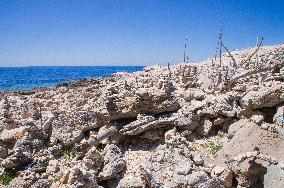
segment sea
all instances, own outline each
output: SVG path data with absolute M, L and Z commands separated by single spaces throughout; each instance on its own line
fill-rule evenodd
M 27 90 L 35 88 L 43 87 L 47 87 L 51 88 L 57 84 L 64 83 L 81 79 L 88 78 L 92 78 L 107 77 L 114 73 L 119 72 L 133 72 L 143 70 L 144 66 L 33 66 L 29 67 L 0 67 L 0 91 L 7 90 Z

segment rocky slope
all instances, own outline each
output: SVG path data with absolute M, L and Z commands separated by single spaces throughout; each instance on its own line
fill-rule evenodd
M 132 73 L 117 73 L 107 79 L 89 79 L 63 86 L 59 86 L 52 89 L 40 89 L 28 91 L 8 91 L 1 94 L 0 139 L 0 154 L 1 162 L 0 175 L 1 187 L 27 187 L 31 188 L 64 187 L 167 187 L 171 188 L 182 187 L 207 188 L 226 187 L 284 187 L 284 134 L 282 117 L 284 106 L 284 45 L 261 47 L 258 51 L 260 63 L 256 64 L 255 48 L 223 55 L 221 64 L 218 59 L 209 59 L 198 64 L 182 64 L 171 67 L 154 66 L 145 68 L 144 71 Z

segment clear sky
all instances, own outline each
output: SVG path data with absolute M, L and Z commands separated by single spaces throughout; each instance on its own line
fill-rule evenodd
M 177 0 L 17 0 L 0 0 L 0 66 L 14 66 L 91 65 L 141 65 L 164 64 L 168 62 L 175 64 L 183 61 L 183 50 L 185 34 L 189 36 L 188 47 L 190 61 L 194 62 L 214 56 L 217 43 L 217 37 L 221 23 L 224 23 L 224 41 L 227 47 L 231 49 L 245 48 L 254 46 L 257 35 L 264 36 L 264 45 L 284 43 L 284 0 Z

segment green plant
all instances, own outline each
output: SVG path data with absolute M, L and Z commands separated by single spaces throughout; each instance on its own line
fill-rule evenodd
M 60 176 L 55 176 L 54 181 L 56 182 L 60 181 Z
M 78 154 L 78 152 L 77 151 L 72 149 L 73 150 L 69 150 L 65 149 L 61 151 L 61 156 L 63 156 L 65 158 L 71 158 L 69 157 L 73 158 L 77 156 Z
M 223 145 L 217 143 L 217 144 L 212 141 L 208 141 L 207 145 L 210 149 L 211 147 L 211 154 L 215 155 L 222 149 Z
M 0 147 L 6 147 L 6 144 L 1 141 L 0 142 Z
M 284 58 L 284 53 L 282 52 L 283 53 L 278 53 L 277 55 L 280 61 L 282 60 L 283 62 Z
M 174 148 L 180 148 L 178 147 L 182 144 L 176 139 L 175 138 L 173 142 L 172 140 L 172 142 L 168 144 L 168 149 L 169 147 L 172 151 Z
M 219 134 L 219 138 L 221 139 L 224 138 L 225 134 L 224 136 L 224 133 L 220 133 L 222 134 Z
M 16 176 L 16 172 L 18 172 L 14 169 L 5 169 L 5 170 L 2 174 L 1 176 L 0 174 L 0 182 L 5 185 L 8 185 Z
M 193 147 L 187 146 L 186 148 L 188 152 L 195 151 Z

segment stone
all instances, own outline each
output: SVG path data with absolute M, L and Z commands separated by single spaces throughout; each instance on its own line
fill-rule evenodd
M 246 108 L 253 109 L 261 108 L 266 107 L 272 107 L 277 105 L 284 101 L 284 96 L 283 92 L 284 86 L 281 84 L 274 84 L 270 87 L 261 86 L 257 91 L 249 91 L 245 96 L 241 98 L 240 102 L 241 106 Z
M 58 171 L 59 169 L 59 161 L 57 160 L 50 160 L 48 163 L 47 170 L 46 168 L 46 173 L 53 173 Z
M 269 124 L 265 123 L 261 125 L 261 129 L 266 130 L 268 130 L 269 126 Z
M 251 121 L 259 125 L 261 125 L 264 121 L 264 116 L 260 115 L 254 115 L 251 117 Z
M 103 153 L 104 153 L 104 165 L 102 170 L 99 174 L 98 178 L 102 180 L 110 179 L 114 178 L 117 174 L 123 170 L 125 166 L 125 162 L 122 158 L 122 154 L 120 149 L 116 146 L 112 144 L 106 146 Z
M 66 184 L 69 178 L 70 171 L 69 170 L 65 170 L 67 171 L 64 171 L 63 175 L 61 176 L 60 181 L 62 184 Z
M 280 104 L 276 106 L 276 110 L 277 110 L 273 117 L 273 122 L 281 126 L 283 125 L 284 121 L 284 115 L 283 117 L 284 111 L 284 105 L 282 104 Z
M 278 165 L 272 165 L 267 168 L 267 172 L 264 176 L 264 188 L 271 188 L 273 187 L 278 188 L 284 187 L 284 170 Z
M 161 136 L 158 131 L 154 130 L 150 130 L 146 132 L 140 137 L 147 139 L 148 140 L 156 141 L 161 139 Z
M 215 166 L 212 170 L 213 175 L 219 175 L 223 173 L 225 169 L 225 167 L 217 166 Z
M 20 166 L 24 166 L 32 162 L 32 159 L 30 154 L 26 152 L 25 151 L 24 149 L 19 147 L 20 148 L 16 148 L 9 152 L 9 156 L 1 162 L 2 167 L 4 167 L 6 169 L 10 169 L 15 168 Z
M 93 146 L 91 149 L 89 149 L 87 153 L 86 152 L 84 159 L 83 157 L 83 161 L 85 160 L 89 160 L 89 159 L 95 162 L 95 164 L 99 167 L 101 167 L 103 165 L 104 159 L 103 157 L 97 149 L 97 148 Z
M 173 129 L 172 129 L 166 132 L 165 135 L 165 140 L 169 140 L 173 138 L 176 134 L 176 128 L 175 128 Z
M 5 129 L 1 132 L 0 139 L 1 140 L 5 142 L 14 143 L 19 139 L 23 137 L 26 132 L 30 130 L 30 127 L 26 126 L 21 126 L 21 127 L 9 130 Z
M 1 147 L 0 145 L 0 158 L 5 159 L 8 155 L 8 151 L 5 147 Z
M 118 187 L 123 188 L 133 187 L 134 188 L 141 188 L 146 187 L 146 184 L 145 183 L 141 178 L 132 176 L 130 175 L 123 177 L 119 182 Z
M 229 169 L 225 167 L 219 166 L 215 166 L 212 170 L 211 174 L 212 176 L 216 176 L 220 181 L 221 185 L 222 185 L 227 188 L 228 188 L 232 187 L 233 181 L 233 174 L 232 170 Z
M 193 160 L 196 165 L 203 165 L 204 161 L 202 158 L 200 154 L 198 154 L 192 158 L 194 159 Z
M 59 85 L 53 88 L 41 88 L 28 91 L 4 91 L 0 93 L 0 152 L 1 164 L 0 173 L 14 169 L 18 169 L 17 176 L 6 187 L 30 187 L 34 188 L 77 187 L 181 187 L 204 188 L 232 187 L 235 179 L 239 187 L 259 187 L 263 184 L 267 187 L 282 186 L 284 135 L 282 116 L 284 100 L 283 83 L 283 64 L 284 45 L 264 46 L 258 49 L 259 62 L 264 62 L 254 66 L 255 56 L 249 57 L 255 52 L 256 48 L 222 54 L 222 66 L 212 58 L 198 64 L 182 64 L 165 67 L 160 65 L 146 68 L 142 71 L 131 73 L 117 73 L 105 78 L 92 78 Z M 206 148 L 209 137 L 215 144 Z M 211 153 L 222 148 L 216 156 Z

